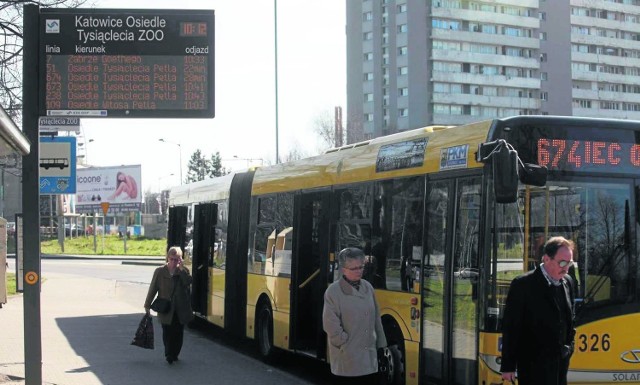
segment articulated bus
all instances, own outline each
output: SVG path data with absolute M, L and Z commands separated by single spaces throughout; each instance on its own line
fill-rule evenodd
M 510 281 L 540 263 L 542 243 L 551 236 L 562 235 L 576 242 L 575 265 L 577 335 L 569 375 L 571 384 L 640 383 L 640 318 L 638 253 L 640 170 L 640 122 L 569 117 L 521 116 L 451 127 L 435 126 L 404 132 L 334 149 L 318 156 L 176 187 L 170 191 L 168 245 L 181 245 L 193 273 L 192 304 L 197 316 L 239 337 L 255 339 L 259 351 L 266 359 L 283 350 L 327 361 L 327 339 L 322 329 L 323 292 L 341 273 L 335 256 L 343 247 L 361 247 L 367 256 L 364 277 L 374 285 L 388 342 L 390 370 L 387 377 L 389 384 L 501 384 L 499 368 L 501 356 L 501 322 Z

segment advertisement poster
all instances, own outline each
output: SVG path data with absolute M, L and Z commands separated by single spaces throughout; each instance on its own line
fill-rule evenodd
M 77 213 L 103 213 L 101 203 L 108 203 L 108 214 L 114 214 L 141 210 L 142 200 L 141 165 L 124 165 L 111 167 L 94 167 L 77 170 L 76 187 L 76 201 L 75 208 Z

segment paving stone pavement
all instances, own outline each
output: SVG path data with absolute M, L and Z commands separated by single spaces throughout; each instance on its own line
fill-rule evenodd
M 123 385 L 149 383 L 156 385 L 183 383 L 192 385 L 253 383 L 270 384 L 308 384 L 308 382 L 213 341 L 201 333 L 186 328 L 184 346 L 179 362 L 169 366 L 164 360 L 160 326 L 155 319 L 155 350 L 149 350 L 129 345 L 142 315 L 142 305 L 147 286 L 138 284 L 138 289 L 130 286 L 136 284 L 64 274 L 47 273 L 41 289 L 42 377 L 44 385 Z M 0 385 L 25 384 L 23 297 L 19 294 L 10 298 L 0 311 Z M 131 296 L 132 290 L 136 297 L 140 296 L 140 306 L 135 306 L 131 298 L 124 300 L 123 296 Z

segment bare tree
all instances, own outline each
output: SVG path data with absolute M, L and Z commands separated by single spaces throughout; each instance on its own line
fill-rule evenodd
M 357 118 L 350 116 L 347 121 L 346 138 L 346 143 L 349 144 L 357 143 L 369 139 L 371 139 L 371 135 L 365 134 L 362 119 Z
M 305 158 L 309 156 L 308 154 L 301 150 L 301 146 L 296 142 L 294 142 L 289 151 L 284 157 L 282 161 L 287 162 L 298 160 Z
M 334 147 L 336 142 L 336 134 L 334 126 L 334 115 L 328 110 L 324 110 L 315 117 L 313 121 L 313 127 L 314 131 L 319 137 L 321 141 L 319 145 L 320 146 L 319 150 L 324 151 Z
M 22 112 L 22 73 L 23 51 L 23 7 L 27 4 L 34 4 L 41 7 L 54 8 L 62 7 L 69 8 L 76 8 L 86 2 L 86 0 L 47 0 L 39 1 L 17 0 L 5 0 L 0 2 L 0 102 L 11 118 L 17 123 L 21 122 Z

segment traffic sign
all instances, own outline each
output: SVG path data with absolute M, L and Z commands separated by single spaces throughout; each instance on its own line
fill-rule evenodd
M 108 202 L 103 202 L 100 204 L 103 211 L 103 214 L 106 216 L 109 209 L 110 203 Z
M 40 137 L 40 152 L 39 156 L 40 176 L 39 182 L 41 194 L 76 194 L 76 137 Z

